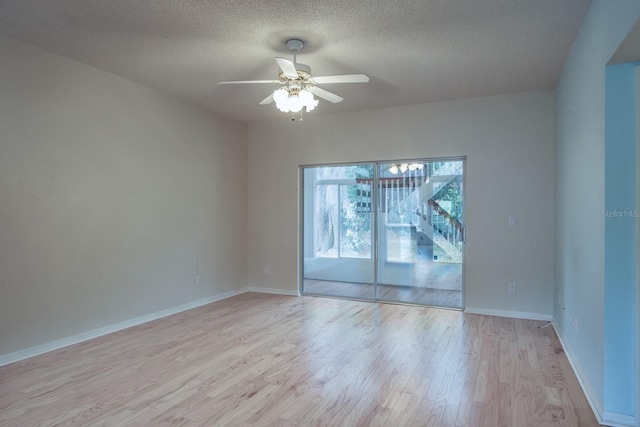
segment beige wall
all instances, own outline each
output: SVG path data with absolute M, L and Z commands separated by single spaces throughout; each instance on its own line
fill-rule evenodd
M 118 77 L 5 38 L 0 38 L 0 356 L 188 303 L 246 289 L 247 125 L 218 117 L 170 97 Z M 201 275 L 201 286 L 195 286 L 195 274 Z
M 286 293 L 297 293 L 298 166 L 304 164 L 467 155 L 467 197 L 466 306 L 470 308 L 550 315 L 553 281 L 553 93 L 546 91 L 324 116 L 308 115 L 303 123 L 283 119 L 256 123 L 246 126 L 211 114 L 140 85 L 14 41 L 0 37 L 0 289 L 0 356 L 174 307 L 251 288 Z M 506 293 L 507 282 L 517 283 L 517 295 Z M 518 227 L 507 228 L 507 217 L 518 216 Z M 201 286 L 194 286 L 195 274 L 201 275 Z
M 281 120 L 252 123 L 249 127 L 249 261 L 248 280 L 250 288 L 296 294 L 298 283 L 298 165 L 354 161 L 453 156 L 467 156 L 467 214 L 468 242 L 466 250 L 466 307 L 472 309 L 551 315 L 552 309 L 553 275 L 554 126 L 553 91 L 544 91 L 322 116 L 310 114 L 301 122 L 292 122 L 284 115 Z M 508 282 L 515 282 L 519 291 L 515 295 L 506 293 Z M 517 216 L 517 228 L 508 228 L 508 216 Z M 264 267 L 269 267 L 269 275 L 264 275 Z

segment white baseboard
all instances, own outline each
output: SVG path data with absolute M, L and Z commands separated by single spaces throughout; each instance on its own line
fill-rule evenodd
M 635 427 L 635 420 L 633 416 L 624 415 L 603 411 L 600 403 L 596 398 L 596 396 L 592 388 L 576 358 L 573 351 L 564 338 L 557 322 L 554 318 L 552 324 L 566 355 L 569 362 L 575 374 L 585 396 L 598 422 L 602 425 L 613 427 Z
M 246 292 L 246 288 L 238 291 L 231 291 L 215 295 L 167 309 L 145 315 L 114 324 L 53 341 L 0 356 L 0 366 L 2 366 L 32 357 L 75 344 L 138 325 L 188 310 L 237 295 Z
M 470 307 L 465 307 L 464 311 L 465 313 L 486 315 L 502 317 L 522 319 L 529 320 L 552 321 L 552 316 L 544 314 L 537 313 L 523 312 L 500 310 L 489 309 Z
M 602 420 L 599 420 L 600 424 L 612 427 L 633 427 L 636 425 L 634 416 L 622 415 L 617 413 L 613 413 L 604 411 L 602 416 Z
M 276 288 L 252 287 L 249 287 L 248 292 L 264 293 L 281 295 L 294 296 L 300 296 L 300 294 L 296 291 L 294 292 L 280 289 Z

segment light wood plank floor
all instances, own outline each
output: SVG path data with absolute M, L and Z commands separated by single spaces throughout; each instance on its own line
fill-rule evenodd
M 238 425 L 397 426 L 597 426 L 596 422 L 552 328 L 538 328 L 545 323 L 468 314 L 450 310 L 311 297 L 292 297 L 248 293 L 0 368 L 0 425 L 5 426 L 164 426 Z

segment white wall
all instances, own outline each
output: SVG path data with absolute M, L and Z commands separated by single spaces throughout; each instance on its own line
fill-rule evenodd
M 638 190 L 635 184 L 635 63 L 607 65 L 605 89 L 605 251 L 604 283 L 605 289 L 604 370 L 604 410 L 629 416 L 634 414 L 634 357 L 634 311 L 635 241 L 634 236 L 636 219 L 634 215 L 635 195 Z
M 636 221 L 635 228 L 635 324 L 635 382 L 636 386 L 635 393 L 635 404 L 636 426 L 640 427 L 640 221 Z M 636 189 L 640 189 L 640 67 L 636 67 L 635 86 L 635 121 L 636 125 L 635 134 L 635 183 Z M 640 195 L 636 194 L 635 201 L 635 211 L 640 213 Z
M 604 273 L 605 248 L 604 241 L 604 219 L 602 213 L 605 208 L 604 197 L 605 172 L 604 167 L 605 131 L 605 65 L 640 15 L 640 2 L 633 0 L 616 1 L 594 0 L 586 16 L 577 39 L 566 62 L 556 89 L 556 276 L 556 288 L 554 316 L 570 357 L 599 416 L 603 414 L 604 388 L 604 333 L 605 319 L 604 300 L 605 296 Z
M 214 296 L 237 292 L 246 287 L 247 131 L 243 124 L 221 118 L 150 89 L 53 54 L 4 38 L 0 38 L 0 356 L 6 355 L 130 319 Z M 201 286 L 194 286 L 196 272 L 201 275 Z
M 280 120 L 252 123 L 249 127 L 249 287 L 288 293 L 298 292 L 298 165 L 338 162 L 455 156 L 467 156 L 466 199 L 468 234 L 466 252 L 466 308 L 551 316 L 553 288 L 553 240 L 554 146 L 553 91 L 535 92 L 322 116 L 310 114 L 301 122 L 292 122 L 284 114 Z M 506 293 L 509 281 L 517 283 L 518 291 L 515 295 Z M 508 216 L 517 216 L 518 227 L 508 228 Z M 270 275 L 264 275 L 264 267 L 269 267 Z

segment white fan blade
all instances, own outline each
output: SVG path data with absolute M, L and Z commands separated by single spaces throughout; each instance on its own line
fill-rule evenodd
M 328 101 L 333 103 L 337 103 L 342 102 L 344 98 L 320 88 L 316 86 L 310 86 L 306 89 L 315 95 Z
M 267 105 L 273 102 L 274 102 L 273 95 L 272 93 L 271 95 L 270 95 L 259 103 L 261 105 Z
M 296 79 L 299 77 L 296 69 L 294 63 L 290 60 L 284 58 L 276 57 L 275 59 L 283 73 L 288 77 L 292 79 Z
M 320 76 L 315 77 L 311 78 L 318 84 L 346 83 L 364 83 L 369 82 L 369 77 L 363 74 L 353 74 L 349 75 L 342 75 L 324 76 Z
M 222 85 L 235 84 L 254 84 L 258 83 L 259 84 L 268 83 L 272 84 L 275 83 L 279 83 L 279 81 L 277 80 L 247 80 L 245 81 L 227 81 L 219 82 L 217 83 Z

